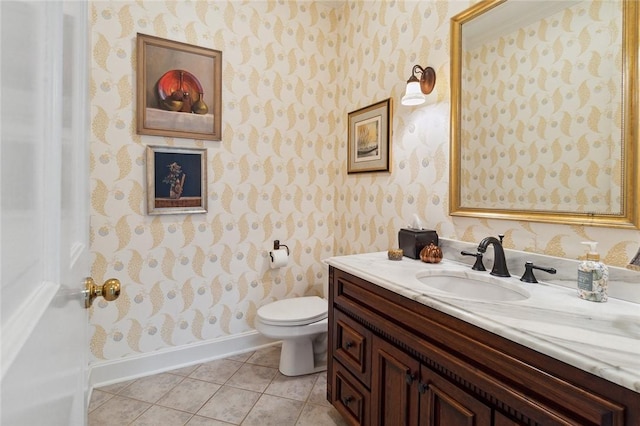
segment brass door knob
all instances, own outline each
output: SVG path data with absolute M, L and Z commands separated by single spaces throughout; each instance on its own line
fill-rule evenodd
M 99 296 L 103 296 L 105 300 L 110 301 L 116 300 L 120 296 L 121 285 L 118 279 L 113 278 L 106 280 L 102 286 L 98 286 L 90 276 L 85 279 L 85 288 L 84 292 L 85 298 L 85 308 L 91 307 L 94 299 Z

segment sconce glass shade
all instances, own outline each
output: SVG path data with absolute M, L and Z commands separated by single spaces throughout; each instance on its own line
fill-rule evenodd
M 424 103 L 426 99 L 425 95 L 430 94 L 435 86 L 436 77 L 434 69 L 430 67 L 423 68 L 418 65 L 414 65 L 411 76 L 407 82 L 406 92 L 401 101 L 401 104 L 407 106 L 419 105 Z M 417 73 L 421 74 L 421 78 L 419 80 L 416 76 Z
M 423 104 L 425 101 L 425 97 L 421 90 L 420 83 L 416 77 L 412 76 L 407 83 L 406 90 L 405 94 L 401 100 L 401 104 L 407 106 L 411 106 Z

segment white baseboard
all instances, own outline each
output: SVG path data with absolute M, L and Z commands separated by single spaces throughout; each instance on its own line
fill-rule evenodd
M 217 339 L 133 356 L 120 359 L 94 363 L 89 366 L 88 383 L 89 394 L 95 388 L 172 370 L 196 364 L 223 358 L 273 345 L 278 342 L 263 336 L 256 331 L 253 331 Z

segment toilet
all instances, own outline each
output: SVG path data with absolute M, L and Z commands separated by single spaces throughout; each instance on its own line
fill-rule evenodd
M 257 311 L 255 324 L 256 330 L 266 337 L 282 341 L 282 346 L 279 367 L 280 372 L 287 376 L 298 376 L 326 370 L 327 359 L 328 301 L 318 296 L 305 296 L 279 300 L 260 307 Z

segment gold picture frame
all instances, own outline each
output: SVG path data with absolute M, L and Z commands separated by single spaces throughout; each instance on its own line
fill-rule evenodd
M 348 113 L 348 145 L 347 174 L 366 172 L 381 172 L 390 170 L 390 145 L 392 133 L 392 99 L 388 98 L 363 108 Z
M 153 36 L 137 33 L 137 108 L 136 117 L 138 134 L 218 141 L 221 141 L 221 107 L 222 52 L 220 51 L 168 40 Z
M 147 185 L 147 211 L 148 215 L 171 214 L 207 213 L 207 151 L 203 148 L 182 148 L 162 146 L 147 146 L 146 151 Z

